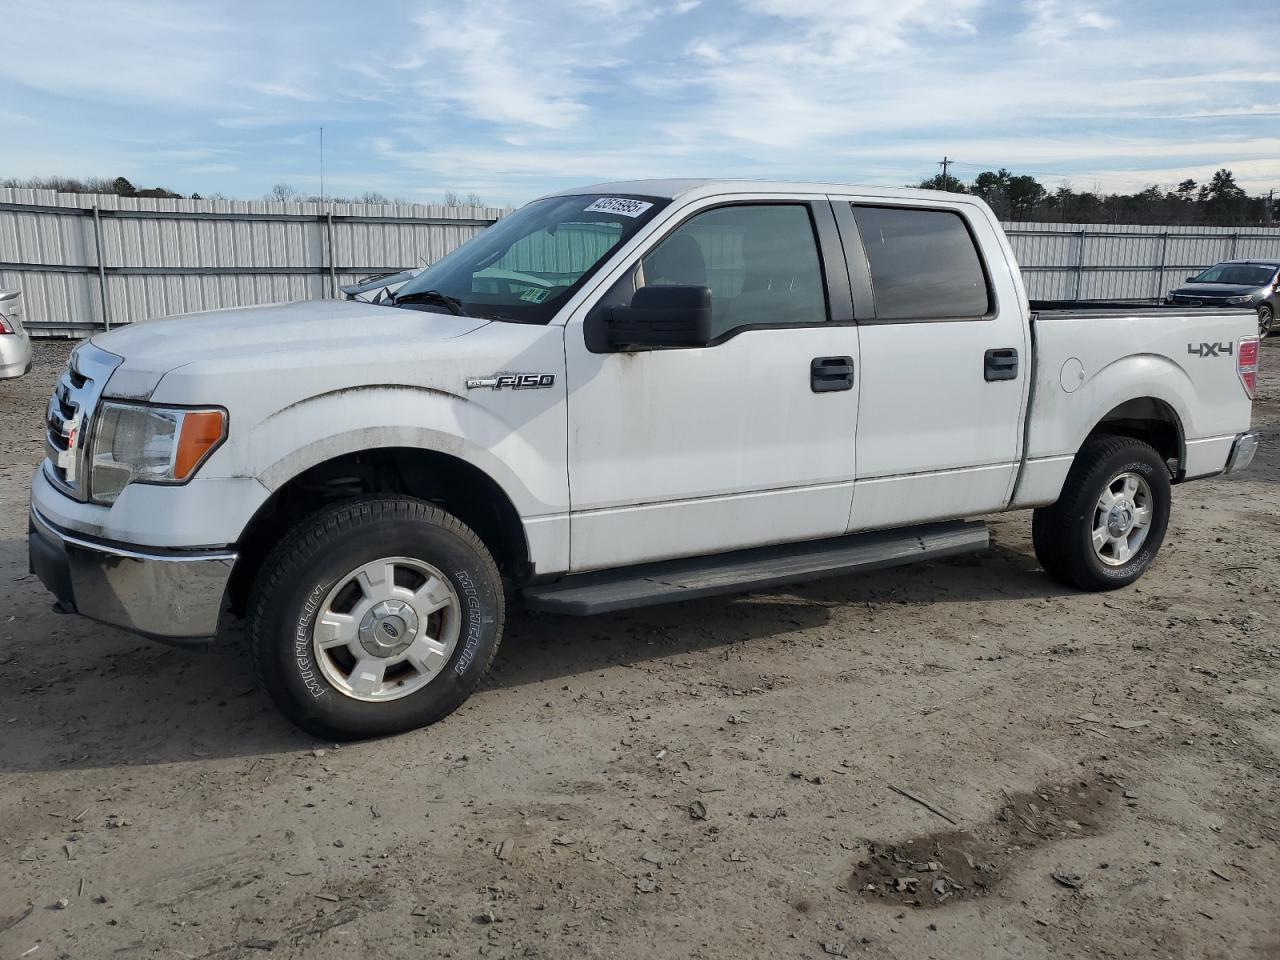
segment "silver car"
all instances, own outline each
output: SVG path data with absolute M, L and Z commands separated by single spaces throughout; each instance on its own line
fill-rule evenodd
M 21 377 L 30 370 L 32 363 L 32 349 L 30 339 L 21 321 L 22 305 L 21 290 L 12 289 L 0 289 L 0 380 Z

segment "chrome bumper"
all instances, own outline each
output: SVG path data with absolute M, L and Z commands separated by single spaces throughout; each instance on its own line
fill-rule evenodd
M 1248 468 L 1254 458 L 1259 444 L 1259 434 L 1255 432 L 1249 432 L 1238 435 L 1233 444 L 1224 471 L 1226 475 Z
M 228 580 L 238 554 L 231 551 L 148 551 L 85 539 L 55 527 L 33 508 L 29 520 L 29 567 L 66 610 L 157 639 L 188 641 L 210 638 L 217 633 Z

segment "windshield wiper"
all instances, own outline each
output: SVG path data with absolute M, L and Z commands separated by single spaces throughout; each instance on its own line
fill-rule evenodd
M 435 303 L 445 306 L 452 314 L 460 316 L 470 316 L 459 300 L 438 290 L 430 289 L 431 290 L 414 291 L 393 297 L 390 302 L 394 305 L 398 305 L 416 302 L 429 303 Z

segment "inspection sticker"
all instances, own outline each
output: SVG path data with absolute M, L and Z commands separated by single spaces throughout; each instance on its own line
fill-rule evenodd
M 588 206 L 584 212 L 614 213 L 633 218 L 640 216 L 654 205 L 650 202 L 625 198 L 601 197 Z

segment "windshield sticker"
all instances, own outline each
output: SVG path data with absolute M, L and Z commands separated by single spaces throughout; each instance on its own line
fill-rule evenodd
M 635 218 L 640 216 L 654 205 L 649 202 L 625 198 L 601 197 L 585 208 L 585 212 L 594 212 L 619 214 L 631 218 Z
M 546 300 L 550 292 L 548 289 L 544 288 L 533 287 L 525 291 L 520 296 L 520 300 L 536 304 L 541 303 Z

